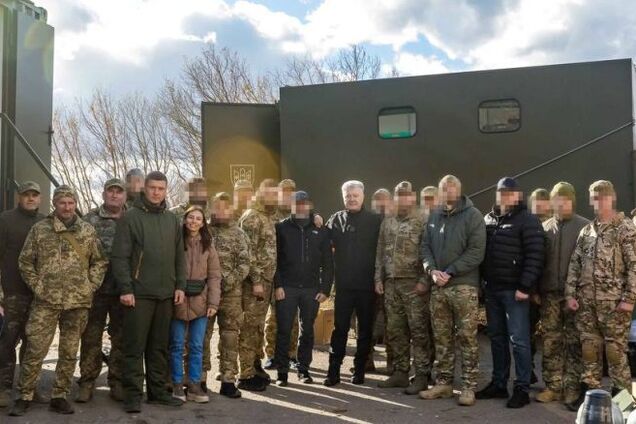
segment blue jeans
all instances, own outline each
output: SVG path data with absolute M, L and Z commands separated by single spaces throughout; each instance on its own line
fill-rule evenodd
M 488 327 L 488 334 L 491 340 L 491 348 L 493 363 L 492 381 L 497 388 L 507 388 L 510 372 L 511 359 L 509 342 L 512 347 L 515 363 L 515 376 L 514 387 L 528 393 L 529 389 L 532 364 L 530 342 L 529 300 L 519 301 L 515 300 L 515 290 L 493 291 L 486 290 L 486 311 Z
M 183 383 L 184 365 L 184 351 L 187 332 L 188 352 L 188 381 L 191 383 L 200 383 L 202 374 L 203 343 L 208 321 L 208 317 L 204 316 L 190 321 L 172 320 L 170 330 L 170 342 L 169 346 L 170 366 L 172 383 Z

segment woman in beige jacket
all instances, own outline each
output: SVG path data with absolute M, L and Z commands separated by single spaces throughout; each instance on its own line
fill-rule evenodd
M 170 366 L 173 385 L 173 396 L 180 399 L 202 403 L 209 402 L 208 396 L 201 388 L 203 342 L 209 317 L 214 316 L 218 311 L 221 293 L 221 274 L 219 260 L 210 234 L 207 228 L 203 209 L 198 206 L 192 206 L 185 213 L 183 219 L 183 227 L 187 277 L 186 298 L 184 303 L 175 306 L 170 335 Z M 184 351 L 186 343 L 188 347 L 188 387 L 186 396 L 183 386 L 184 372 Z

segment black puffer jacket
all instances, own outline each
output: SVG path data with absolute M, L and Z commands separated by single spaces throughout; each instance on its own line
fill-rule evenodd
M 487 290 L 519 290 L 525 293 L 529 293 L 535 290 L 538 281 L 542 274 L 544 263 L 544 233 L 542 225 L 537 217 L 528 212 L 524 204 L 520 204 L 505 215 L 500 215 L 497 206 L 491 212 L 485 216 L 487 238 L 485 259 L 482 264 L 482 274 L 485 281 Z

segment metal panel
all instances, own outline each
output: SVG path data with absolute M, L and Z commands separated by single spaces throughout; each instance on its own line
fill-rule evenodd
M 347 179 L 360 179 L 366 183 L 368 196 L 379 187 L 391 188 L 400 181 L 408 178 L 417 188 L 436 183 L 444 174 L 451 173 L 462 179 L 465 193 L 471 193 L 495 183 L 500 177 L 519 173 L 580 145 L 625 123 L 632 119 L 632 60 L 610 61 L 426 76 L 311 86 L 282 88 L 280 100 L 282 176 L 296 179 L 298 186 L 309 191 L 321 211 L 330 212 L 341 208 L 340 185 Z M 590 183 L 601 178 L 612 180 L 618 189 L 619 208 L 630 211 L 633 206 L 631 154 L 634 136 L 631 129 L 626 128 L 600 142 L 520 178 L 520 182 L 527 192 L 536 187 L 550 187 L 560 180 L 570 181 L 578 189 L 580 212 L 589 216 L 592 212 L 587 204 L 587 189 Z M 478 106 L 482 101 L 515 98 L 521 105 L 521 127 L 515 133 L 481 134 L 478 124 Z M 377 133 L 377 114 L 382 108 L 410 106 L 417 111 L 417 133 L 414 137 L 395 141 L 381 139 Z M 494 201 L 494 192 L 490 191 L 473 199 L 481 211 L 487 211 Z
M 202 103 L 203 142 L 203 171 L 211 194 L 221 191 L 232 192 L 234 182 L 238 179 L 245 178 L 250 180 L 255 187 L 265 178 L 280 179 L 280 136 L 277 105 Z
M 16 89 L 14 122 L 37 153 L 44 161 L 46 166 L 50 169 L 51 160 L 50 132 L 52 124 L 53 66 L 53 51 L 54 29 L 45 23 L 18 12 L 17 17 L 17 37 L 16 76 L 15 85 Z M 29 179 L 37 181 L 42 186 L 43 206 L 44 211 L 48 208 L 50 193 L 50 182 L 24 148 L 16 141 L 15 148 L 15 179 L 19 182 Z

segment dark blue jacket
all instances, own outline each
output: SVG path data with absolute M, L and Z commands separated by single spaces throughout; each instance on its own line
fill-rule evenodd
M 329 297 L 333 280 L 333 258 L 328 230 L 324 227 L 320 228 L 313 225 L 313 215 L 304 226 L 291 216 L 275 225 L 276 231 L 277 253 L 277 266 L 274 281 L 275 287 L 316 288 Z
M 544 252 L 545 248 L 543 228 L 538 218 L 529 212 L 524 204 L 520 204 L 504 215 L 500 215 L 497 206 L 485 216 L 486 233 L 487 238 L 485 259 L 482 264 L 482 274 L 487 290 L 519 290 L 525 293 L 529 293 L 535 290 L 542 273 L 544 265 Z

